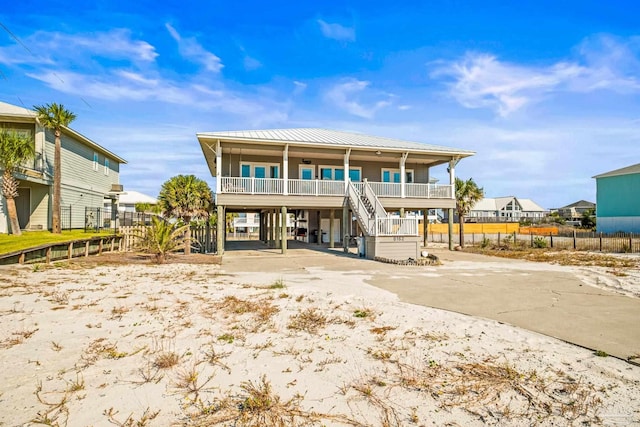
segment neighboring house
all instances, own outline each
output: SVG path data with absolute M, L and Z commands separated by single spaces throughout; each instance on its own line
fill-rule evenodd
M 238 233 L 251 235 L 258 232 L 260 227 L 260 214 L 256 212 L 241 212 L 234 217 L 232 226 L 234 235 L 234 238 Z M 296 227 L 295 214 L 287 214 L 287 223 L 286 225 L 287 229 L 293 231 L 294 227 L 300 229 L 301 236 L 306 233 L 306 224 L 300 224 Z
M 595 203 L 583 200 L 581 200 L 566 206 L 557 209 L 558 214 L 563 218 L 569 221 L 579 221 L 582 219 L 583 213 L 589 210 L 597 208 Z
M 70 128 L 63 128 L 61 138 L 61 200 L 62 212 L 61 221 L 63 228 L 85 228 L 85 218 L 92 215 L 91 210 L 102 208 L 105 200 L 115 201 L 122 187 L 119 183 L 119 167 L 127 161 Z M 38 125 L 34 111 L 6 103 L 0 102 L 0 125 L 9 130 L 14 130 L 34 140 L 36 155 L 16 176 L 19 181 L 19 197 L 15 199 L 20 228 L 28 230 L 50 229 L 52 220 L 51 203 L 53 191 L 53 167 L 55 138 L 53 132 Z M 0 193 L 0 233 L 7 233 L 6 202 Z
M 529 199 L 518 198 L 514 196 L 490 198 L 484 198 L 475 204 L 467 217 L 467 221 L 486 222 L 518 222 L 522 220 L 528 220 L 535 221 L 543 218 L 547 211 L 531 200 Z
M 594 176 L 597 188 L 596 201 L 597 206 L 596 213 L 596 223 L 597 231 L 605 233 L 624 232 L 640 233 L 640 164 L 633 165 Z
M 129 190 L 119 195 L 118 204 L 118 210 L 122 212 L 136 212 L 135 205 L 141 203 L 152 205 L 156 205 L 158 202 L 156 198 L 147 195 L 136 191 Z
M 212 175 L 216 178 L 216 194 L 218 218 L 226 212 L 260 212 L 260 239 L 286 251 L 285 229 L 276 226 L 280 215 L 294 212 L 297 224 L 306 224 L 307 232 L 304 240 L 310 243 L 321 243 L 327 235 L 330 247 L 341 241 L 345 251 L 351 237 L 365 236 L 367 257 L 381 256 L 391 258 L 418 257 L 421 243 L 418 233 L 418 218 L 404 216 L 404 212 L 455 208 L 453 183 L 455 176 L 455 166 L 460 159 L 475 153 L 453 148 L 332 130 L 310 128 L 198 133 L 197 137 Z M 449 166 L 450 184 L 430 184 L 430 168 L 443 164 Z M 224 229 L 218 227 L 218 252 L 224 252 Z M 390 215 L 391 211 L 401 211 L 399 216 Z

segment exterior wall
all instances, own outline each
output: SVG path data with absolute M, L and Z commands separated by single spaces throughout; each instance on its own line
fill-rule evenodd
M 597 189 L 597 217 L 613 217 L 640 216 L 640 173 L 634 174 L 598 178 L 596 179 Z
M 597 231 L 605 233 L 626 232 L 631 232 L 636 233 L 640 232 L 640 173 L 633 174 L 596 178 L 597 192 L 596 212 L 597 216 Z
M 272 163 L 280 165 L 280 178 L 282 178 L 282 156 L 265 156 L 230 154 L 225 153 L 222 160 L 222 167 L 221 171 L 223 177 L 240 177 L 240 162 Z M 311 160 L 310 164 L 303 165 L 314 167 L 315 171 L 314 179 L 319 179 L 319 166 L 331 166 L 342 167 L 344 163 L 342 158 L 324 159 L 315 158 L 311 155 L 303 157 L 289 155 L 288 164 L 288 175 L 289 179 L 300 179 L 299 167 L 303 164 L 302 159 Z M 374 182 L 382 182 L 382 169 L 400 169 L 399 160 L 395 161 L 391 160 L 384 162 L 369 162 L 354 160 L 350 160 L 350 167 L 360 167 L 362 171 L 362 178 Z M 414 182 L 419 183 L 428 183 L 429 179 L 429 169 L 423 165 L 406 163 L 406 170 L 414 170 Z
M 414 237 L 406 236 L 401 237 L 385 236 L 372 237 L 366 237 L 366 258 L 371 259 L 378 257 L 399 260 L 405 260 L 409 258 L 418 259 L 420 255 L 420 247 L 422 240 L 421 236 Z
M 597 217 L 597 228 L 598 232 L 607 233 L 615 233 L 619 232 L 632 233 L 640 233 L 640 216 L 626 216 L 622 217 Z
M 111 184 L 119 184 L 119 163 L 112 158 L 108 158 L 109 162 L 109 173 L 105 176 L 104 169 L 105 155 L 98 152 L 98 168 L 94 171 L 93 160 L 94 149 L 71 138 L 63 133 L 61 137 L 61 144 L 62 150 L 61 165 L 62 185 L 71 188 L 80 188 L 105 194 L 111 189 Z M 46 140 L 45 145 L 47 173 L 53 176 L 53 164 L 55 145 L 55 137 L 52 131 L 46 129 Z M 98 207 L 102 206 L 102 201 L 96 206 Z

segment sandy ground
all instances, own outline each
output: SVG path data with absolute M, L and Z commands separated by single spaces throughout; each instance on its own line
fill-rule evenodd
M 205 425 L 243 426 L 348 425 L 354 426 L 499 425 L 640 425 L 640 368 L 611 357 L 600 357 L 593 352 L 538 334 L 496 322 L 400 302 L 394 294 L 366 284 L 366 271 L 336 271 L 320 265 L 274 273 L 252 272 L 228 274 L 223 266 L 207 264 L 60 265 L 51 267 L 17 266 L 0 268 L 0 425 L 138 426 Z M 634 277 L 616 278 L 595 268 L 583 268 L 585 282 L 638 295 Z

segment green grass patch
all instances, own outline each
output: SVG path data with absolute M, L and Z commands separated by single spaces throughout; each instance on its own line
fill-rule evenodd
M 17 251 L 46 244 L 67 242 L 94 237 L 113 235 L 113 232 L 84 232 L 84 230 L 71 230 L 69 231 L 64 231 L 60 234 L 54 234 L 48 231 L 24 231 L 21 236 L 0 234 L 0 255 Z

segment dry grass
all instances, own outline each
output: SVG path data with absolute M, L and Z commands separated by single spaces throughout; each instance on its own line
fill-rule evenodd
M 231 425 L 238 427 L 294 427 L 327 425 L 328 420 L 341 425 L 362 426 L 362 424 L 352 420 L 345 416 L 325 414 L 305 410 L 300 406 L 304 396 L 297 395 L 288 400 L 284 400 L 274 392 L 270 383 L 263 375 L 259 382 L 246 381 L 240 385 L 241 392 L 237 394 L 230 394 L 209 402 L 195 401 L 188 421 L 183 425 L 194 426 Z
M 638 261 L 633 259 L 589 252 L 558 250 L 525 248 L 515 249 L 497 249 L 465 248 L 466 251 L 492 256 L 515 259 L 521 259 L 538 262 L 544 262 L 566 266 L 596 266 L 612 268 L 633 268 L 638 267 Z
M 327 317 L 318 308 L 312 307 L 305 310 L 301 311 L 294 315 L 290 316 L 290 320 L 287 326 L 290 329 L 300 331 L 305 331 L 311 334 L 316 334 L 321 329 L 325 327 L 328 321 Z
M 179 363 L 180 359 L 179 355 L 174 352 L 168 351 L 164 351 L 155 356 L 153 363 L 153 366 L 162 369 L 167 369 L 171 368 Z

